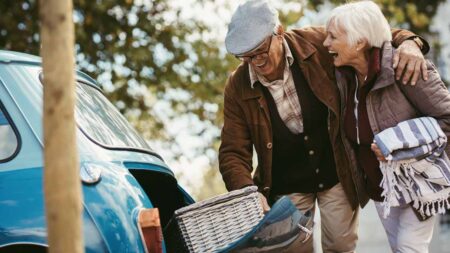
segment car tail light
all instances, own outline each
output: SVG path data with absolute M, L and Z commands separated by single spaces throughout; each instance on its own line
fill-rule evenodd
M 156 208 L 152 208 L 150 209 L 140 209 L 138 217 L 138 225 L 143 242 L 146 253 L 163 253 L 163 239 L 160 221 L 159 214 L 159 210 Z

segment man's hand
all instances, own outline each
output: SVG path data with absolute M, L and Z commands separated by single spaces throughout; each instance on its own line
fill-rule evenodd
M 261 204 L 263 208 L 264 213 L 266 213 L 270 210 L 270 206 L 268 204 L 267 200 L 265 196 L 259 192 L 258 193 Z
M 380 161 L 385 162 L 387 161 L 383 155 L 381 151 L 377 145 L 378 144 L 372 143 L 371 145 L 371 149 L 375 154 L 379 162 Z
M 421 73 L 424 80 L 427 80 L 428 78 L 427 68 L 425 59 L 420 49 L 416 43 L 412 40 L 405 40 L 398 48 L 394 56 L 393 61 L 393 68 L 396 69 L 396 78 L 398 81 L 405 70 L 402 81 L 406 85 L 411 78 L 411 85 L 415 85 Z

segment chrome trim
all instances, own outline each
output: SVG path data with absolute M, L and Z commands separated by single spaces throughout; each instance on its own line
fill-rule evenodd
M 103 166 L 99 164 L 91 163 L 83 163 L 80 167 L 80 178 L 84 184 L 95 184 L 99 182 L 101 178 L 102 170 Z
M 0 250 L 5 247 L 7 247 L 17 245 L 33 245 L 37 246 L 46 247 L 48 248 L 49 246 L 47 244 L 31 242 L 26 242 L 27 241 L 23 242 L 14 242 L 1 245 L 0 246 Z

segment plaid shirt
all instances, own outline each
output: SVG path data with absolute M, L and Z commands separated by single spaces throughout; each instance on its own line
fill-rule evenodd
M 292 133 L 298 134 L 303 132 L 303 120 L 301 108 L 290 67 L 294 62 L 293 56 L 285 39 L 283 39 L 283 43 L 285 51 L 285 57 L 286 63 L 282 80 L 269 81 L 264 77 L 260 75 L 249 65 L 251 87 L 253 88 L 255 82 L 259 81 L 263 86 L 267 87 L 275 102 L 279 114 L 282 120 Z

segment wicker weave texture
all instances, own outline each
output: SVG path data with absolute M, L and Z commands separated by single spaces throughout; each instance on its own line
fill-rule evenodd
M 187 208 L 178 210 L 176 218 L 180 229 L 187 247 L 191 253 L 210 252 L 218 252 L 232 243 L 237 241 L 252 229 L 263 217 L 263 210 L 255 187 L 249 187 L 244 189 L 228 193 L 209 200 L 197 203 Z

